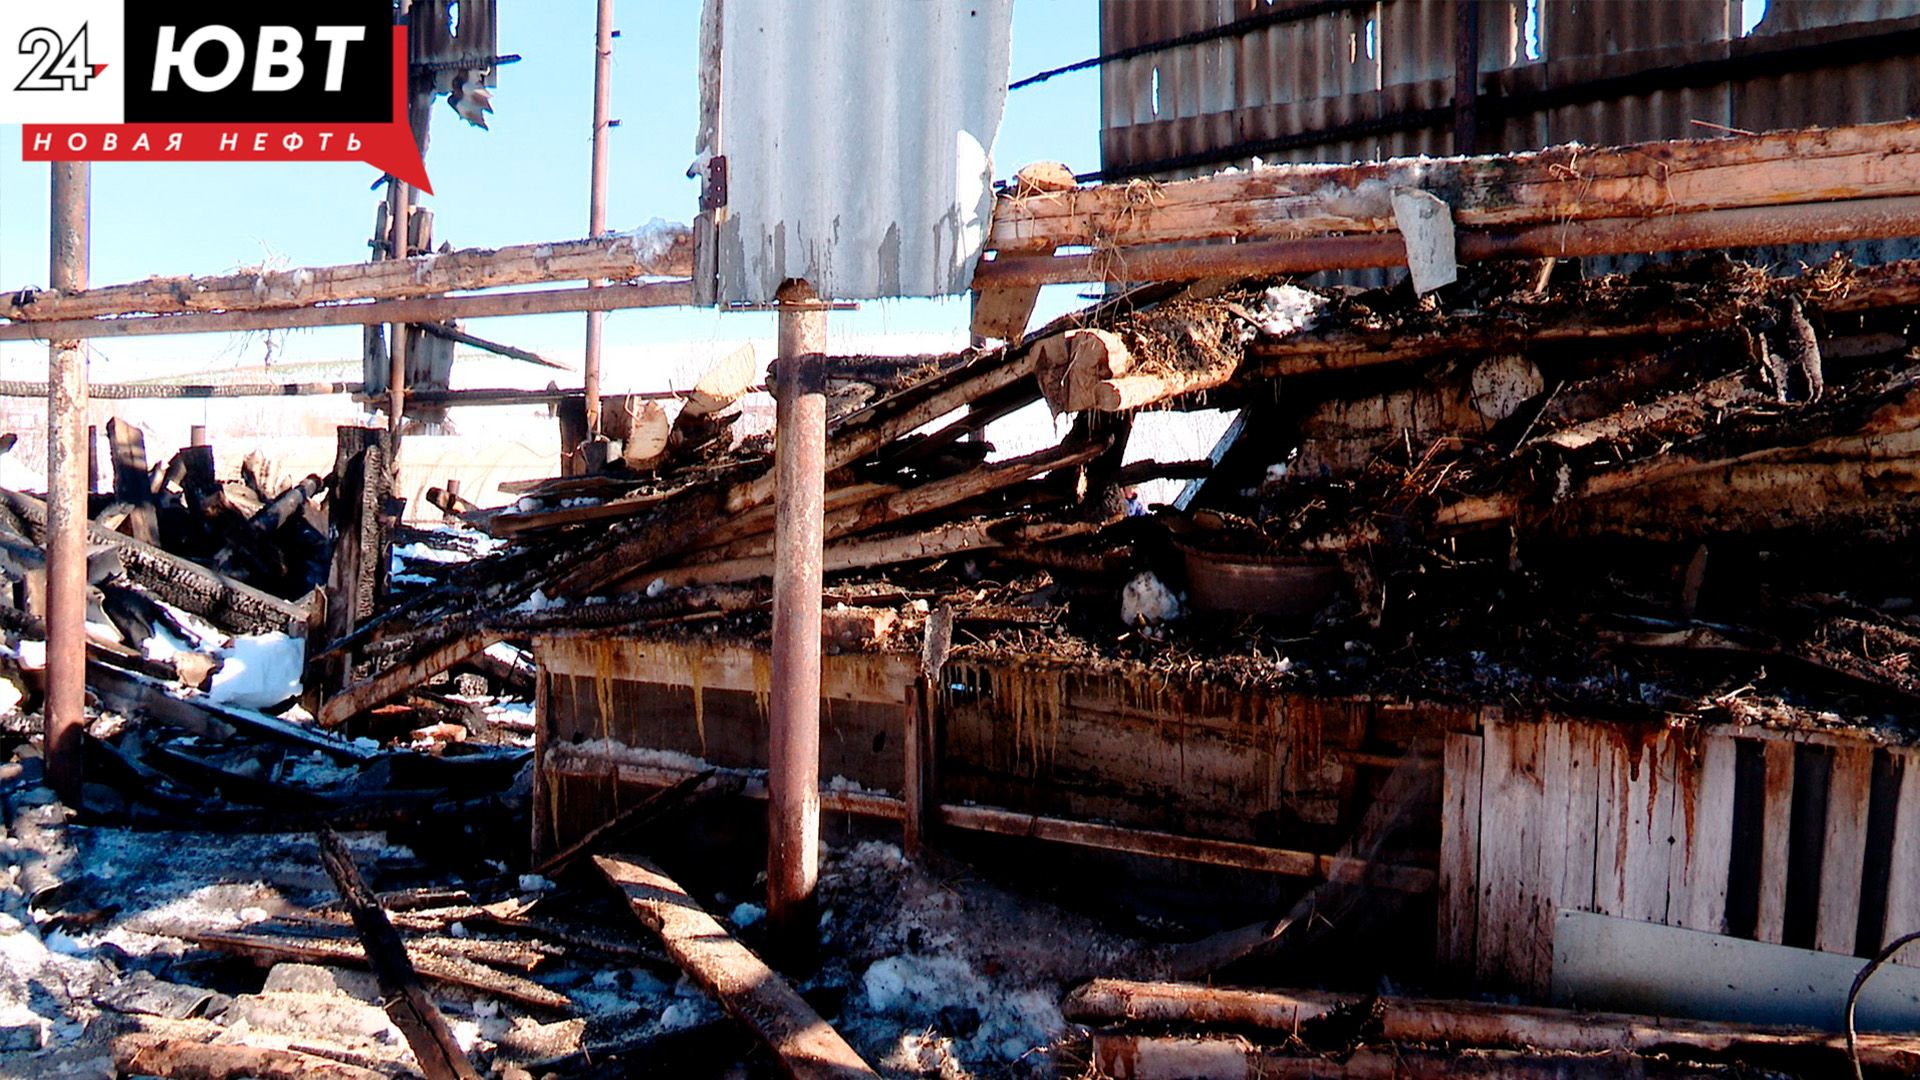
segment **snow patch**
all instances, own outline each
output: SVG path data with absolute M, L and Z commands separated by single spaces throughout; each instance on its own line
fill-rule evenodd
M 218 653 L 223 665 L 212 677 L 207 693 L 216 703 L 254 709 L 266 709 L 299 695 L 305 658 L 305 643 L 279 631 L 271 633 L 241 636 Z
M 1326 298 L 1314 292 L 1291 285 L 1283 285 L 1268 288 L 1262 296 L 1259 308 L 1254 312 L 1257 328 L 1265 334 L 1278 337 L 1287 336 L 1308 328 L 1317 320 L 1326 303 Z

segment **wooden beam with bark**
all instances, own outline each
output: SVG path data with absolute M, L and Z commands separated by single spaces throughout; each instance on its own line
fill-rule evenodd
M 1134 181 L 1057 192 L 1001 195 L 996 202 L 988 248 L 1005 253 L 1037 252 L 1059 247 L 1110 249 L 1201 240 L 1298 239 L 1396 230 L 1390 195 L 1399 188 L 1430 191 L 1447 200 L 1459 228 L 1530 225 L 1920 194 L 1920 121 L 1907 121 L 1608 147 L 1560 146 L 1527 153 L 1344 164 L 1287 164 L 1170 183 Z M 1115 255 L 1115 271 L 1124 271 L 1125 255 Z
M 116 1075 L 161 1077 L 165 1080 L 390 1080 L 388 1073 L 302 1052 L 236 1044 L 210 1043 L 146 1032 L 133 1032 L 115 1037 L 110 1044 Z
M 1612 1013 L 1577 1012 L 1556 1008 L 1454 1000 L 1380 997 L 1379 1038 L 1387 1042 L 1584 1053 L 1625 1052 L 1711 1062 L 1745 1062 L 1754 1066 L 1811 1069 L 1836 1075 L 1847 1066 L 1845 1036 L 1792 1028 Z M 1237 1030 L 1265 1030 L 1283 1036 L 1365 1000 L 1356 996 L 1307 990 L 1289 991 L 1250 990 L 1194 984 L 1097 979 L 1069 993 L 1061 1007 L 1070 1020 L 1097 1025 L 1216 1025 Z M 1920 1038 L 1895 1035 L 1862 1035 L 1862 1065 L 1909 1075 L 1920 1066 Z
M 263 270 L 208 277 L 154 277 L 138 282 L 97 287 L 66 296 L 52 291 L 30 291 L 0 299 L 0 317 L 18 322 L 142 314 L 259 311 L 358 301 L 418 297 L 444 292 L 580 280 L 626 281 L 642 277 L 686 277 L 691 271 L 691 233 L 683 231 L 662 248 L 643 238 L 617 235 L 576 240 L 425 254 L 406 259 L 280 270 Z
M 670 955 L 696 984 L 715 998 L 729 1014 L 752 1030 L 772 1052 L 784 1073 L 795 1080 L 847 1080 L 878 1077 L 843 1038 L 775 972 L 732 936 L 677 883 L 639 858 L 596 856 L 593 860 L 610 883 L 622 892 L 634 915 L 661 938 Z

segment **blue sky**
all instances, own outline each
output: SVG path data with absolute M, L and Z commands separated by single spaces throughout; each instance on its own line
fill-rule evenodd
M 490 132 L 469 127 L 437 103 L 427 161 L 434 181 L 435 240 L 483 247 L 577 237 L 586 234 L 594 22 L 593 0 L 500 0 L 500 50 L 525 57 L 501 71 Z M 379 196 L 367 189 L 377 171 L 358 163 L 273 164 L 105 163 L 93 166 L 92 282 L 99 285 L 181 273 L 213 274 L 257 266 L 325 265 L 363 260 Z M 617 6 L 615 59 L 609 226 L 629 229 L 656 217 L 687 222 L 695 209 L 696 185 L 682 175 L 691 159 L 695 119 L 698 0 L 624 0 Z M 1089 69 L 1011 93 L 993 161 L 1001 179 L 1029 161 L 1052 159 L 1083 172 L 1098 167 L 1098 73 Z M 47 273 L 47 166 L 20 162 L 20 127 L 0 125 L 0 289 L 44 284 Z M 260 363 L 268 345 L 260 335 L 182 335 L 101 341 L 93 350 L 92 378 L 101 381 Z M 1099 22 L 1095 0 L 1016 0 L 1011 78 L 1096 54 Z M 615 312 L 606 320 L 609 350 L 662 342 L 737 340 L 771 335 L 771 316 L 690 311 Z M 964 300 L 880 302 L 833 317 L 835 334 L 926 333 L 965 327 L 968 307 Z M 584 319 L 576 314 L 473 321 L 472 330 L 577 364 Z M 360 353 L 358 327 L 290 333 L 275 349 L 281 359 L 347 358 Z M 0 375 L 33 378 L 25 367 L 44 363 L 44 347 L 0 352 Z M 1047 306 L 1072 302 L 1068 289 Z

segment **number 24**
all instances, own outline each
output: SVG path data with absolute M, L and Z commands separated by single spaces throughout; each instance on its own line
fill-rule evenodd
M 70 42 L 63 42 L 55 31 L 42 27 L 28 31 L 21 37 L 18 52 L 36 55 L 27 73 L 17 85 L 15 90 L 85 90 L 94 74 L 93 69 L 86 59 L 87 27 L 83 24 Z

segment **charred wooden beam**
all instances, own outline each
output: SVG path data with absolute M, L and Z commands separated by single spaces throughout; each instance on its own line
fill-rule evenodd
M 669 953 L 693 980 L 716 999 L 728 1013 L 755 1032 L 776 1057 L 784 1073 L 798 1080 L 842 1080 L 877 1077 L 876 1073 L 779 975 L 730 935 L 677 883 L 639 859 L 597 856 L 593 859 L 609 882 L 622 892 L 635 915 L 661 938 Z
M 329 828 L 318 832 L 321 861 L 342 897 L 378 983 L 387 1013 L 404 1036 L 427 1080 L 478 1080 L 478 1072 L 455 1040 L 443 1016 L 425 991 L 405 945 L 376 898 L 363 882 L 344 842 Z
M 403 660 L 351 684 L 325 700 L 315 717 L 321 727 L 336 727 L 356 715 L 425 683 L 429 679 L 501 640 L 504 635 L 497 631 L 484 630 L 460 636 L 438 645 L 420 656 Z
M 135 1032 L 115 1037 L 110 1046 L 117 1075 L 162 1077 L 168 1080 L 390 1080 L 386 1072 L 333 1060 L 310 1053 L 234 1044 L 201 1042 L 154 1033 Z
M 168 602 L 231 631 L 246 632 L 282 631 L 305 624 L 306 610 L 302 604 L 280 599 L 221 573 L 116 532 L 91 525 L 88 536 L 91 543 L 112 545 L 118 552 L 130 579 Z M 0 499 L 29 524 L 37 536 L 45 532 L 46 504 L 36 496 L 0 489 Z
M 358 943 L 324 938 L 297 938 L 213 931 L 183 930 L 165 933 L 198 946 L 242 957 L 264 965 L 290 961 L 368 967 L 367 957 Z M 570 1007 L 570 999 L 535 982 L 452 956 L 424 953 L 413 959 L 416 972 L 429 979 L 545 1009 L 562 1010 Z
M 140 428 L 114 416 L 107 424 L 113 473 L 115 497 L 130 508 L 124 521 L 126 533 L 142 543 L 157 544 L 159 539 L 156 513 L 152 503 L 144 435 Z

